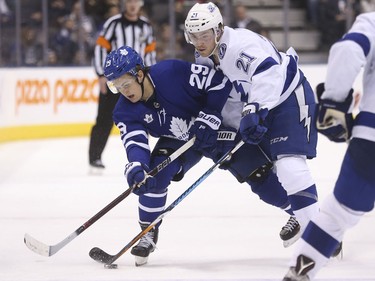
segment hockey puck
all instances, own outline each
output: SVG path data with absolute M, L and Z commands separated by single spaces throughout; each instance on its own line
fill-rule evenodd
M 118 267 L 118 265 L 116 264 L 104 264 L 104 268 L 109 269 L 117 269 Z

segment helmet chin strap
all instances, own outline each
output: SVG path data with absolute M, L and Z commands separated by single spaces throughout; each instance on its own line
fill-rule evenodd
M 220 41 L 220 39 L 223 33 L 223 30 L 219 30 L 220 32 L 220 34 L 215 36 L 215 46 L 212 51 L 207 57 L 209 57 L 213 55 L 217 49 Z M 215 33 L 215 28 L 214 31 Z
M 142 71 L 144 75 L 143 74 L 143 78 L 141 82 L 138 81 L 138 77 L 137 79 L 137 83 L 141 86 L 142 95 L 141 93 L 141 100 L 144 100 L 144 81 L 146 77 L 145 73 Z
M 215 46 L 212 51 L 208 56 L 209 57 L 213 55 L 217 49 L 217 48 L 219 44 L 219 43 L 215 37 Z

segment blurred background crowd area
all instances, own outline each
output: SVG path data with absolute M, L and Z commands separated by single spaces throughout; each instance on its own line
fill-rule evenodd
M 88 66 L 92 64 L 93 53 L 97 37 L 105 21 L 110 17 L 121 12 L 124 5 L 122 0 L 0 0 L 0 67 L 39 66 Z M 293 46 L 301 56 L 302 62 L 311 63 L 320 63 L 325 61 L 330 46 L 345 33 L 358 14 L 375 10 L 375 0 L 222 0 L 214 2 L 221 8 L 224 18 L 224 24 L 233 27 L 241 27 L 250 29 L 271 39 L 280 50 L 285 51 L 289 46 Z M 196 2 L 207 2 L 209 1 L 175 0 L 144 0 L 142 12 L 151 22 L 154 29 L 157 45 L 157 60 L 176 58 L 193 61 L 193 48 L 184 41 L 184 21 L 188 11 Z

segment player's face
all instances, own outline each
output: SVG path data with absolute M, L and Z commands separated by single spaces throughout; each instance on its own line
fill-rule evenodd
M 126 74 L 122 76 L 112 81 L 112 82 L 115 87 L 122 95 L 133 103 L 140 101 L 142 97 L 142 93 L 140 85 L 136 82 L 136 78 L 130 74 Z
M 202 57 L 207 57 L 211 54 L 214 49 L 216 45 L 215 40 L 215 35 L 213 29 L 212 29 L 204 31 L 195 33 L 189 33 L 189 38 L 191 42 Z

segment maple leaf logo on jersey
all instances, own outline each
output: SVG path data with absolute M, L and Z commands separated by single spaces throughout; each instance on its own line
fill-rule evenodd
M 169 129 L 176 138 L 180 140 L 188 140 L 189 134 L 188 132 L 193 122 L 193 120 L 191 120 L 189 124 L 184 120 L 180 118 L 176 117 L 172 117 L 170 125 L 170 129 Z
M 121 49 L 120 52 L 121 55 L 124 56 L 128 55 L 128 51 L 124 49 Z
M 153 120 L 152 114 L 146 114 L 144 118 L 144 121 L 148 123 L 148 124 L 154 121 Z

